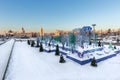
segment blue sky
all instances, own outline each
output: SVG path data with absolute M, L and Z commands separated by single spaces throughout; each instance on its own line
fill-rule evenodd
M 41 26 L 42 27 L 44 28 L 46 32 L 50 32 L 57 29 L 66 30 L 71 30 L 76 27 L 81 27 L 87 25 L 92 25 L 94 22 L 97 26 L 96 25 L 96 29 L 109 28 L 119 28 L 120 26 L 120 0 L 0 0 L 0 27 L 2 31 L 9 29 L 17 30 L 22 28 L 20 27 L 23 27 L 28 30 L 39 31 Z

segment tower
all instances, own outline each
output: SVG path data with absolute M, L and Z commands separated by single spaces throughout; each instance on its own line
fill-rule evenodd
M 22 28 L 22 33 L 25 33 L 25 31 L 23 27 Z
M 41 36 L 43 36 L 44 32 L 43 34 L 43 29 L 42 27 L 40 32 Z
M 43 40 L 44 32 L 43 28 L 41 28 L 40 32 L 41 40 Z

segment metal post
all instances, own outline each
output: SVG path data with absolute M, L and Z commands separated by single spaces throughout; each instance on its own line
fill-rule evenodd
M 94 39 L 93 41 L 96 46 L 96 40 L 95 29 L 96 24 L 92 24 L 93 27 Z

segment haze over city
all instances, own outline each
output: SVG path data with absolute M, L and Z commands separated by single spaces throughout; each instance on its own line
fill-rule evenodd
M 0 0 L 0 32 L 2 33 L 9 30 L 10 29 L 18 31 L 23 27 L 28 31 L 34 31 L 38 32 L 42 26 L 46 32 L 51 32 L 57 29 L 63 30 L 70 31 L 75 28 L 86 26 L 86 25 L 90 26 L 93 24 L 97 24 L 96 29 L 106 29 L 110 28 L 112 29 L 116 29 L 120 27 L 120 22 L 119 24 L 120 18 L 120 0 Z

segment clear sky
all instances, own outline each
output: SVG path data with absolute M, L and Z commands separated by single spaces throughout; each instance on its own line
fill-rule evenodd
M 0 0 L 0 31 L 6 31 L 4 30 L 10 29 L 17 30 L 22 28 L 23 27 L 27 30 L 39 31 L 41 26 L 42 27 L 43 27 L 46 32 L 49 32 L 57 29 L 66 30 L 72 30 L 73 28 L 80 27 L 87 25 L 92 25 L 94 22 L 97 26 L 96 25 L 96 29 L 109 28 L 119 28 L 120 26 L 120 0 Z

